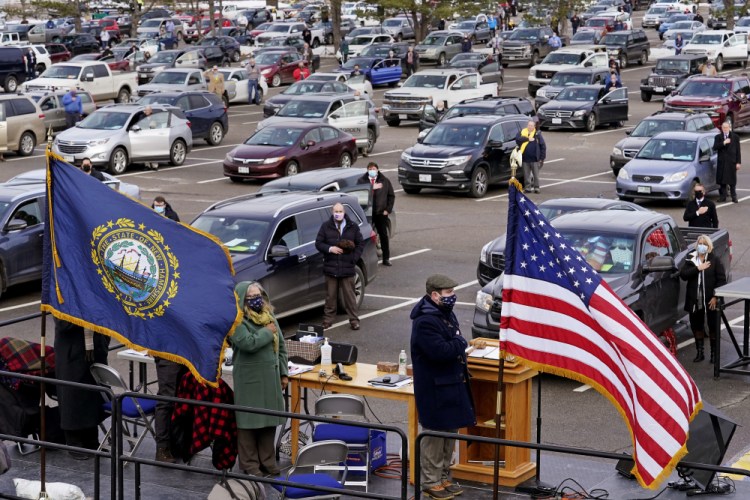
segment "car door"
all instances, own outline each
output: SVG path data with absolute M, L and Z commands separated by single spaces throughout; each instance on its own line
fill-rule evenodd
M 387 84 L 400 81 L 402 74 L 401 61 L 396 58 L 391 59 L 385 59 L 378 62 L 373 66 L 370 73 L 372 85 Z
M 304 156 L 300 158 L 301 170 L 320 168 L 324 165 L 329 166 L 323 150 L 319 128 L 316 127 L 308 131 L 303 137 L 300 143 L 300 147 L 305 151 Z
M 42 241 L 44 230 L 44 202 L 42 197 L 21 202 L 13 211 L 6 221 L 1 233 L 0 242 L 5 249 L 4 261 L 6 272 L 6 277 L 8 284 L 28 281 L 41 277 L 43 248 Z M 19 228 L 14 229 L 14 225 Z
M 645 305 L 643 313 L 645 322 L 649 324 L 662 324 L 668 321 L 678 307 L 677 301 L 679 297 L 679 277 L 672 278 L 673 271 L 642 273 L 641 303 Z M 669 224 L 665 223 L 652 228 L 645 233 L 641 242 L 641 269 L 657 256 L 668 256 L 674 258 L 677 241 Z
M 738 111 L 738 117 L 736 117 L 736 121 L 742 123 L 747 123 L 750 119 L 750 79 L 743 76 L 733 82 L 732 87 L 732 91 L 739 100 L 740 104 Z
M 366 139 L 368 130 L 368 104 L 366 100 L 360 99 L 345 104 L 329 116 L 328 122 L 331 126 L 348 133 L 356 139 Z
M 201 137 L 205 137 L 208 133 L 209 128 L 211 124 L 211 120 L 207 112 L 210 106 L 210 102 L 203 96 L 198 94 L 190 94 L 179 98 L 176 105 L 183 111 L 186 117 L 191 123 L 191 130 L 194 138 Z
M 296 218 L 292 215 L 281 220 L 275 229 L 266 251 L 266 278 L 263 282 L 264 287 L 278 309 L 285 312 L 297 309 L 304 303 L 309 287 L 307 254 L 303 249 L 300 232 Z M 289 255 L 284 257 L 275 257 L 271 256 L 272 249 L 277 246 L 282 246 L 288 250 Z
M 519 122 L 512 121 L 495 125 L 491 130 L 488 140 L 488 155 L 491 161 L 491 167 L 490 180 L 494 182 L 511 178 L 510 158 L 510 154 L 516 146 L 515 139 L 520 129 Z M 521 172 L 516 172 L 517 176 L 521 176 Z
M 584 61 L 582 65 L 585 67 L 608 67 L 608 58 L 606 53 L 602 52 L 598 52 L 590 55 Z
M 302 252 L 306 255 L 308 273 L 307 275 L 308 289 L 306 292 L 306 304 L 324 303 L 325 299 L 325 278 L 323 273 L 324 261 L 324 255 L 317 251 L 314 244 L 317 233 L 322 224 L 330 218 L 330 209 L 326 208 L 313 209 L 296 215 L 298 225 L 301 229 Z
M 468 74 L 459 78 L 451 85 L 448 97 L 451 99 L 448 103 L 449 106 L 468 98 L 477 97 L 478 79 L 476 74 Z
M 628 120 L 628 101 L 627 88 L 623 87 L 618 89 L 613 90 L 600 99 L 596 105 L 597 109 L 597 114 L 599 118 L 599 123 L 606 123 L 624 121 Z
M 153 111 L 150 116 L 146 116 L 140 111 L 132 120 L 128 130 L 131 149 L 130 154 L 131 160 L 135 162 L 141 159 L 163 158 L 169 155 L 170 141 L 170 130 L 168 124 L 170 114 L 166 111 L 157 109 Z
M 293 72 L 297 67 L 300 60 L 300 56 L 295 53 L 284 54 L 281 58 L 281 67 L 280 72 L 282 80 L 282 83 L 290 83 L 294 81 Z
M 10 107 L 10 103 L 6 101 L 5 103 L 0 103 L 0 151 L 7 151 L 9 147 L 8 136 L 8 125 L 6 113 L 6 109 Z
M 503 79 L 503 71 L 501 66 L 494 58 L 491 62 L 487 62 L 479 71 L 482 77 L 482 83 L 500 83 Z
M 698 160 L 696 164 L 696 173 L 702 184 L 709 190 L 716 187 L 716 173 L 717 155 L 712 146 L 712 139 L 705 137 L 700 139 L 698 146 Z
M 730 37 L 729 42 L 728 53 L 726 59 L 731 60 L 747 60 L 748 54 L 747 37 L 747 33 L 736 33 Z
M 479 41 L 489 40 L 490 36 L 489 26 L 487 22 L 482 21 L 482 22 L 477 23 L 476 32 L 476 40 Z
M 45 117 L 44 119 L 45 129 L 51 128 L 55 131 L 63 129 L 67 126 L 66 125 L 64 110 L 60 104 L 57 96 L 53 95 L 48 95 L 39 100 L 39 106 Z
M 200 71 L 195 71 L 190 73 L 187 80 L 187 86 L 186 84 L 188 90 L 207 90 L 207 85 Z

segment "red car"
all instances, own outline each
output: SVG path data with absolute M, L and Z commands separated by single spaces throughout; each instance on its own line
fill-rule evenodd
M 256 53 L 255 60 L 262 74 L 272 87 L 277 87 L 284 83 L 294 83 L 293 71 L 297 69 L 302 57 L 296 49 L 281 49 L 279 50 L 270 50 Z
M 74 57 L 71 61 L 99 61 L 106 62 L 109 67 L 112 71 L 118 70 L 123 71 L 130 71 L 130 63 L 128 60 L 124 59 L 117 60 L 117 56 L 113 55 L 102 58 L 101 53 L 90 53 L 88 54 L 82 54 Z
M 223 165 L 224 176 L 228 177 L 234 182 L 240 182 L 245 179 L 269 179 L 292 175 L 305 171 L 333 167 L 347 167 L 352 165 L 357 156 L 356 140 L 349 134 L 326 124 L 290 121 L 269 125 L 257 131 L 241 145 L 236 147 L 226 155 Z
M 599 31 L 603 35 L 608 33 L 614 31 L 614 19 L 609 17 L 594 17 L 589 19 L 584 26 L 579 28 L 579 31 L 585 31 L 592 30 Z
M 47 50 L 52 63 L 55 63 L 67 61 L 73 56 L 64 44 L 46 44 L 45 47 Z

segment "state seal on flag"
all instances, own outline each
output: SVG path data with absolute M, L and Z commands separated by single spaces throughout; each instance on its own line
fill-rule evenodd
M 154 229 L 147 229 L 143 223 L 136 225 L 131 219 L 120 218 L 115 221 L 109 221 L 94 228 L 91 240 L 91 258 L 96 267 L 104 288 L 118 300 L 127 314 L 145 319 L 162 316 L 172 300 L 178 295 L 179 261 L 166 243 L 162 234 Z

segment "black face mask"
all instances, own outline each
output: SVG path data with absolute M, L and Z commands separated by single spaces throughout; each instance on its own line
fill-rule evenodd
M 92 168 L 90 165 L 83 165 L 82 168 L 83 172 L 88 173 L 90 173 Z

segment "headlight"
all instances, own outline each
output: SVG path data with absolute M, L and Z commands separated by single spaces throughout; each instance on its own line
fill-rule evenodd
M 586 115 L 586 110 L 577 110 L 579 111 L 575 111 L 573 114 L 574 117 L 581 117 Z
M 530 77 L 534 77 L 535 75 L 535 71 L 537 71 L 533 68 L 532 67 L 529 71 L 529 75 Z
M 687 171 L 683 171 L 674 174 L 669 177 L 668 180 L 670 182 L 678 182 L 683 180 L 688 177 L 689 173 Z
M 492 245 L 493 241 L 489 242 L 483 246 L 480 252 L 480 261 L 483 263 L 489 263 L 490 259 L 490 254 L 489 250 Z
M 449 158 L 446 163 L 446 166 L 457 166 L 462 165 L 469 161 L 471 157 L 470 155 L 464 155 L 466 156 L 461 156 Z
M 230 162 L 230 163 L 234 162 L 234 159 L 232 155 L 231 157 L 231 152 L 225 155 L 225 161 Z
M 107 139 L 101 139 L 88 141 L 87 144 L 89 146 L 94 146 L 106 144 L 109 140 L 109 138 L 105 138 Z
M 403 161 L 409 163 L 411 163 L 412 157 L 408 154 L 406 152 L 402 152 L 401 159 Z
M 261 71 L 262 76 L 263 75 L 267 75 L 271 73 L 272 71 L 273 70 L 269 68 Z
M 484 292 L 480 290 L 477 293 L 475 305 L 479 309 L 487 312 L 491 310 L 492 306 L 494 300 L 492 295 Z
M 625 169 L 627 168 L 621 168 L 618 173 L 618 179 L 625 180 L 630 180 L 630 177 L 628 171 Z
M 612 153 L 613 156 L 623 156 L 623 153 L 621 149 L 616 147 L 614 147 Z
M 539 90 L 538 90 L 536 95 L 539 97 L 546 97 L 546 91 L 541 89 Z
M 278 157 L 266 158 L 263 162 L 263 164 L 269 164 L 276 163 L 282 161 L 285 157 L 283 156 Z

